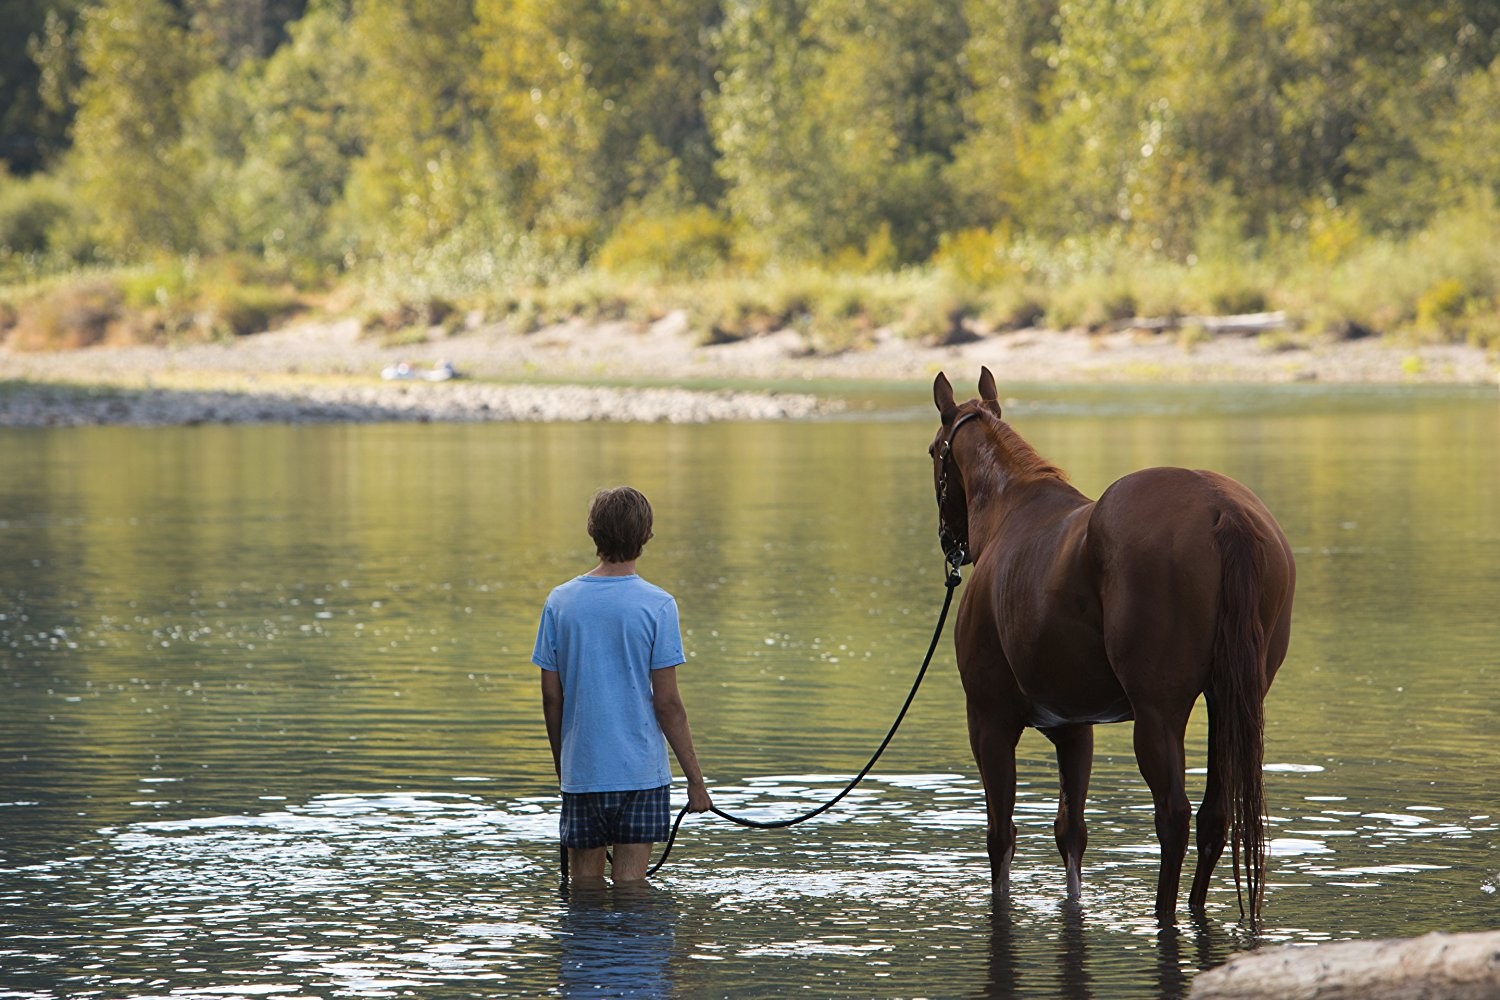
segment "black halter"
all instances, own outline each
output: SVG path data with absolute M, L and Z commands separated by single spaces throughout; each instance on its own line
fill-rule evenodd
M 938 453 L 939 471 L 936 487 L 939 521 L 939 531 L 940 545 L 943 551 L 950 581 L 956 581 L 960 573 L 960 568 L 967 559 L 966 540 L 957 539 L 947 525 L 943 512 L 946 501 L 948 476 L 953 440 L 960 428 L 967 422 L 980 416 L 980 410 L 972 410 L 957 419 L 941 445 Z

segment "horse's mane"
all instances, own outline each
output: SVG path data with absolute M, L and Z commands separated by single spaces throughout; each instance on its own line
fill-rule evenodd
M 988 407 L 980 406 L 979 411 L 982 415 L 982 422 L 989 432 L 996 460 L 1008 480 L 1015 483 L 1026 483 L 1049 479 L 1067 482 L 1067 473 L 1044 458 L 1007 423 Z

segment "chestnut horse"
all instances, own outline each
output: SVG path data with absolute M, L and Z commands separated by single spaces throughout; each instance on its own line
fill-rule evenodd
M 952 567 L 972 561 L 974 570 L 960 604 L 955 629 L 957 663 L 965 692 L 971 745 L 987 797 L 989 858 L 995 888 L 1005 889 L 1016 842 L 1014 812 L 1017 741 L 1027 725 L 1038 729 L 1055 745 L 1062 783 L 1054 834 L 1066 868 L 1068 898 L 1079 897 L 1085 842 L 1084 804 L 1092 765 L 1094 724 L 1133 720 L 1137 765 L 1152 793 L 1160 858 L 1155 914 L 1165 923 L 1174 919 L 1192 812 L 1185 788 L 1184 736 L 1197 696 L 1206 695 L 1209 728 L 1207 785 L 1197 817 L 1197 866 L 1189 898 L 1191 910 L 1202 913 L 1215 864 L 1230 839 L 1237 893 L 1243 866 L 1250 921 L 1257 922 L 1264 888 L 1263 699 L 1288 647 L 1295 569 L 1289 544 L 1273 517 L 1250 489 L 1218 473 L 1172 468 L 1149 469 L 1126 475 L 1091 502 L 1003 421 L 994 378 L 986 367 L 979 380 L 980 399 L 958 404 L 945 374 L 936 377 L 933 396 L 942 422 L 931 448 L 938 499 L 940 541 Z

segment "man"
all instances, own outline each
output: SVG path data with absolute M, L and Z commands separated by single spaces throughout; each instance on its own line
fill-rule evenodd
M 560 834 L 572 877 L 603 879 L 607 848 L 613 847 L 612 875 L 616 883 L 644 879 L 655 844 L 670 836 L 670 769 L 665 752 L 669 743 L 687 780 L 689 810 L 700 813 L 713 807 L 696 756 L 675 672 L 684 661 L 677 607 L 673 596 L 637 575 L 636 562 L 653 533 L 653 512 L 645 496 L 629 486 L 597 492 L 590 507 L 587 526 L 600 562 L 593 570 L 553 589 L 544 607 L 532 660 L 542 671 L 543 713 L 564 800 Z

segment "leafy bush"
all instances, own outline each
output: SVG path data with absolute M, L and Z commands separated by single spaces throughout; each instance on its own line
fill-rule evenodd
M 122 315 L 123 296 L 117 286 L 109 281 L 96 279 L 59 285 L 16 307 L 17 318 L 7 342 L 13 349 L 27 351 L 67 350 L 90 346 L 104 341 Z
M 206 325 L 209 335 L 242 336 L 265 331 L 273 327 L 276 322 L 297 311 L 302 306 L 299 297 L 288 289 L 259 284 L 218 286 L 204 294 L 199 321 Z
M 70 202 L 61 183 L 42 175 L 20 180 L 0 172 L 0 254 L 41 255 L 52 249 L 54 231 L 70 216 Z
M 1492 351 L 1500 352 L 1500 297 L 1487 300 L 1472 299 L 1465 317 L 1467 330 L 1466 337 L 1470 344 Z
M 1045 318 L 1046 312 L 1043 296 L 1035 289 L 1018 285 L 1009 285 L 985 295 L 979 322 L 988 328 L 999 331 L 1020 330 L 1039 326 Z
M 933 258 L 935 264 L 958 281 L 980 288 L 993 287 L 1012 276 L 1012 268 L 1007 258 L 1005 245 L 1000 236 L 989 230 L 971 228 L 945 236 Z
M 193 258 L 169 258 L 157 264 L 134 269 L 121 273 L 116 280 L 125 306 L 134 310 L 157 309 L 182 309 L 191 297 L 198 277 L 198 266 Z
M 982 307 L 979 299 L 972 291 L 940 275 L 911 297 L 897 329 L 904 337 L 931 345 L 945 345 L 961 343 L 978 338 L 970 327 L 970 321 L 980 314 Z
M 696 206 L 666 215 L 638 214 L 626 217 L 599 250 L 595 263 L 606 272 L 664 277 L 702 278 L 721 268 L 728 259 L 732 243 L 731 225 L 715 212 L 703 206 Z
M 1444 278 L 1433 284 L 1416 302 L 1416 322 L 1420 330 L 1435 332 L 1448 338 L 1460 331 L 1460 323 L 1469 308 L 1470 294 L 1464 283 L 1452 278 Z

